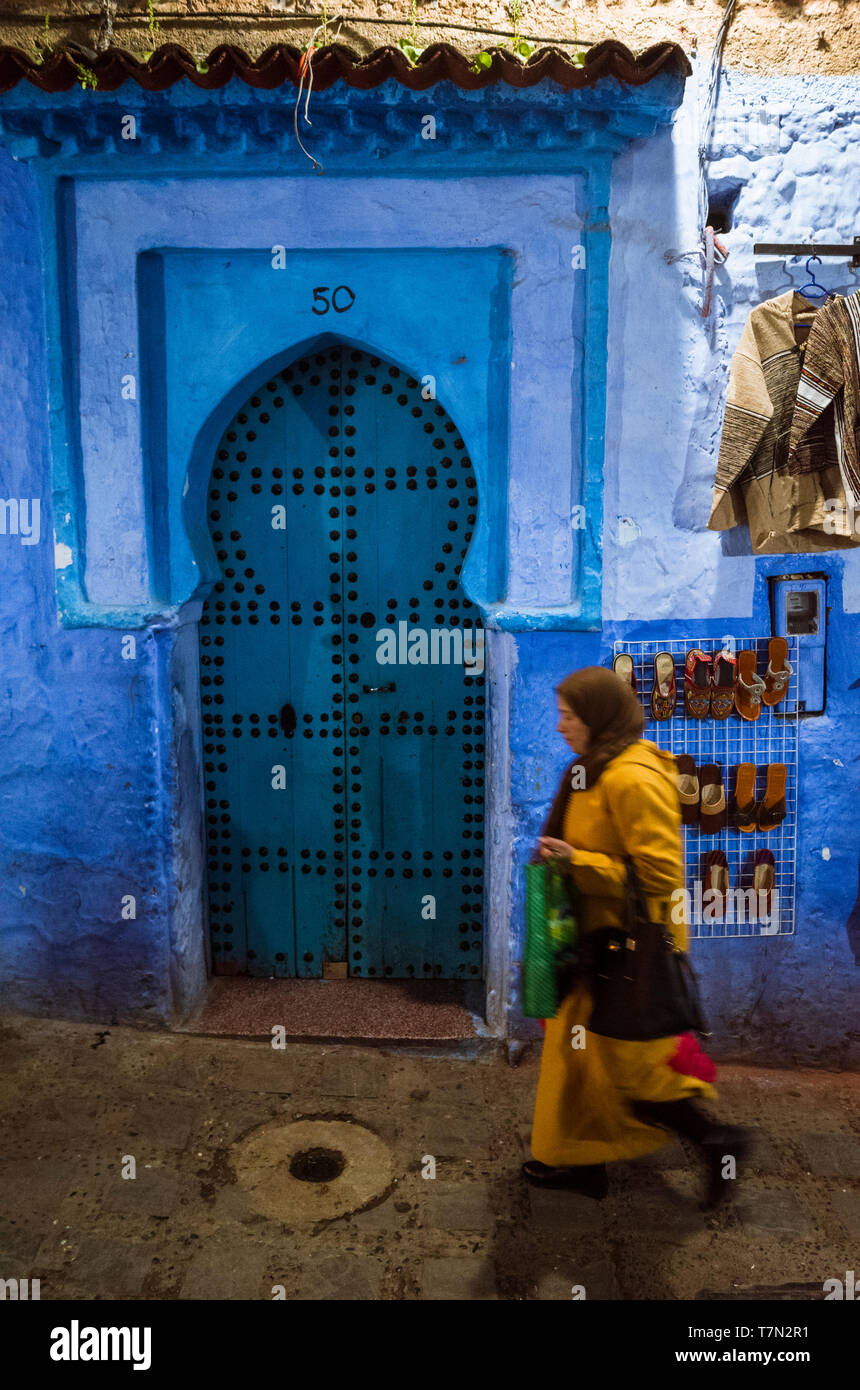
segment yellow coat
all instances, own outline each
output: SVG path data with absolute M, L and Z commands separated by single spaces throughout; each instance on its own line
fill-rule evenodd
M 588 987 L 580 984 L 563 1002 L 555 1019 L 547 1020 L 531 1140 L 532 1157 L 550 1166 L 585 1165 L 635 1157 L 658 1149 L 672 1138 L 663 1130 L 638 1122 L 627 1109 L 629 1100 L 671 1101 L 693 1096 L 714 1096 L 713 1085 L 675 1071 L 667 1065 L 677 1049 L 677 1038 L 638 1042 L 611 1040 L 573 1027 L 586 1024 L 592 1007 Z M 563 839 L 574 848 L 570 871 L 581 894 L 580 932 L 622 923 L 626 875 L 622 855 L 633 858 L 654 920 L 668 925 L 679 947 L 687 947 L 686 924 L 673 921 L 673 891 L 685 888 L 675 759 L 644 739 L 627 748 L 607 765 L 594 787 L 572 794 L 565 813 Z

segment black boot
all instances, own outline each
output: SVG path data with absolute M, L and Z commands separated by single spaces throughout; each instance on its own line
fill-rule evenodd
M 732 1189 L 723 1171 L 726 1158 L 734 1158 L 736 1173 L 739 1163 L 749 1154 L 750 1140 L 748 1131 L 738 1126 L 720 1126 L 698 1108 L 691 1098 L 672 1102 L 658 1102 L 638 1101 L 632 1103 L 631 1110 L 643 1123 L 652 1124 L 674 1131 L 691 1140 L 702 1153 L 706 1166 L 706 1191 L 702 1205 L 703 1209 L 713 1210 L 728 1197 Z
M 521 1170 L 523 1175 L 532 1185 L 549 1188 L 570 1190 L 597 1200 L 603 1200 L 608 1195 L 608 1176 L 606 1164 L 551 1167 L 536 1160 L 530 1160 L 523 1164 Z

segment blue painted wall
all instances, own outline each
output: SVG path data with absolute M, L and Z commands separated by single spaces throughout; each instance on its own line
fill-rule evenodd
M 504 1010 L 521 944 L 520 871 L 567 753 L 554 731 L 553 685 L 572 668 L 607 659 L 614 639 L 732 632 L 739 638 L 767 631 L 766 573 L 827 568 L 831 575 L 827 715 L 802 723 L 798 917 L 794 938 L 696 943 L 695 953 L 723 1054 L 858 1063 L 857 940 L 846 927 L 858 890 L 856 669 L 860 555 L 754 559 L 732 538 L 705 532 L 730 357 L 751 306 L 805 280 L 805 273 L 751 256 L 754 239 L 852 239 L 860 216 L 856 158 L 860 86 L 854 79 L 760 80 L 725 76 L 711 177 L 716 190 L 737 195 L 730 262 L 717 270 L 713 316 L 700 320 L 701 274 L 696 256 L 667 263 L 664 251 L 689 252 L 696 243 L 695 81 L 674 126 L 637 141 L 616 155 L 609 212 L 612 235 L 607 329 L 608 381 L 603 497 L 583 479 L 583 317 L 601 314 L 571 270 L 570 249 L 586 235 L 589 173 L 567 153 L 551 167 L 503 170 L 503 150 L 486 157 L 500 179 L 493 185 L 471 166 L 456 183 L 440 147 L 427 151 L 426 172 L 406 163 L 383 185 L 334 166 L 332 178 L 238 182 L 137 185 L 90 181 L 64 209 L 86 272 L 64 322 L 83 364 L 73 391 L 50 391 L 55 471 L 65 482 L 52 503 L 49 379 L 57 294 L 42 236 L 34 171 L 0 150 L 1 398 L 0 497 L 41 498 L 41 542 L 0 535 L 3 749 L 0 768 L 0 998 L 16 1006 L 94 1018 L 162 1022 L 186 1013 L 206 979 L 200 901 L 188 887 L 202 882 L 194 603 L 171 607 L 171 584 L 190 574 L 188 542 L 153 528 L 153 499 L 175 520 L 178 471 L 171 490 L 157 481 L 168 440 L 144 442 L 161 338 L 140 330 L 134 293 L 136 252 L 168 245 L 179 250 L 328 246 L 334 249 L 513 247 L 515 272 L 510 291 L 511 387 L 487 393 L 505 424 L 507 487 L 492 493 L 490 453 L 483 504 L 498 523 L 472 584 L 507 629 L 507 678 L 495 681 L 495 728 L 510 720 L 510 768 L 497 757 L 490 800 L 499 842 L 513 837 L 513 897 L 504 870 L 492 887 L 498 946 L 492 986 Z M 603 632 L 575 631 L 580 533 L 570 530 L 570 506 L 588 498 L 590 535 L 603 536 Z M 188 453 L 231 387 L 209 389 L 205 348 L 187 374 L 207 387 L 182 421 Z M 749 116 L 764 108 L 784 112 L 780 150 L 771 149 Z M 274 353 L 262 331 L 258 342 L 233 347 L 237 377 Z M 79 454 L 57 459 L 57 437 L 80 416 Z M 842 263 L 824 263 L 818 278 L 842 292 L 854 287 Z M 212 310 L 213 359 L 221 360 L 218 334 L 236 308 L 221 301 Z M 454 406 L 441 381 L 438 392 L 464 432 L 472 409 L 465 393 Z M 120 399 L 118 383 L 126 370 L 141 377 L 137 404 Z M 358 334 L 392 356 L 381 318 Z M 407 117 L 430 107 L 427 94 L 409 94 Z M 129 893 L 137 898 L 137 920 L 122 920 L 121 901 Z M 122 660 L 124 633 L 138 640 L 135 660 Z M 484 584 L 494 565 L 503 578 L 503 596 Z M 282 326 L 281 339 L 306 340 L 300 325 Z M 151 217 L 158 234 L 140 241 L 141 217 Z M 524 1032 L 513 999 L 506 1026 Z M 301 174 L 288 154 L 280 173 Z M 97 617 L 74 610 L 99 601 Z
M 788 938 L 693 941 L 693 960 L 700 974 L 719 1056 L 857 1066 L 860 1061 L 860 945 L 858 800 L 860 749 L 858 720 L 860 553 L 754 557 L 745 531 L 706 533 L 730 360 L 751 307 L 808 281 L 804 260 L 753 257 L 754 241 L 852 241 L 860 214 L 855 142 L 860 131 L 860 83 L 855 79 L 752 79 L 724 73 L 709 178 L 710 193 L 734 201 L 729 261 L 715 271 L 713 315 L 705 326 L 699 316 L 702 276 L 697 256 L 666 263 L 663 252 L 684 253 L 696 246 L 696 138 L 690 90 L 670 139 L 641 143 L 615 160 L 610 214 L 613 230 L 603 547 L 604 625 L 601 634 L 520 635 L 511 719 L 512 791 L 518 842 L 514 888 L 516 942 L 522 941 L 522 868 L 569 753 L 555 729 L 554 683 L 579 666 L 609 662 L 615 639 L 637 641 L 733 634 L 739 643 L 771 632 L 767 576 L 808 571 L 828 572 L 827 713 L 800 721 L 796 932 Z M 826 260 L 815 266 L 818 282 L 842 294 L 854 292 L 860 278 L 844 261 Z
M 797 886 L 794 936 L 692 940 L 691 949 L 713 1034 L 709 1050 L 726 1060 L 756 1057 L 764 1063 L 857 1065 L 860 914 L 854 910 L 860 888 L 857 804 L 860 743 L 854 730 L 860 662 L 852 645 L 858 620 L 842 612 L 841 560 L 831 568 L 827 677 L 827 709 L 824 717 L 803 719 L 800 726 L 798 784 Z M 652 623 L 607 623 L 602 634 L 529 634 L 519 639 L 511 727 L 512 773 L 518 848 L 514 903 L 523 899 L 522 870 L 570 752 L 557 733 L 553 685 L 579 666 L 611 662 L 614 641 L 665 641 L 686 637 L 721 638 L 730 631 L 740 645 L 771 630 L 766 574 L 789 571 L 779 557 L 767 557 L 756 576 L 754 616 L 696 622 L 673 619 Z M 515 918 L 520 941 L 523 925 L 519 911 Z M 528 1023 L 517 1028 L 529 1036 Z
M 2 644 L 2 773 L 0 777 L 0 974 L 4 999 L 29 1008 L 101 1018 L 164 1017 L 180 999 L 171 997 L 166 905 L 169 891 L 162 846 L 165 808 L 158 728 L 162 700 L 159 675 L 165 656 L 163 633 L 139 632 L 137 661 L 117 660 L 121 633 L 101 630 L 62 631 L 57 619 L 48 431 L 40 234 L 35 183 L 29 170 L 0 150 L 0 238 L 3 263 L 0 357 L 3 409 L 0 497 L 40 500 L 40 541 L 30 546 L 14 535 L 0 535 L 0 640 Z M 128 893 L 138 898 L 138 919 L 121 921 L 121 898 Z

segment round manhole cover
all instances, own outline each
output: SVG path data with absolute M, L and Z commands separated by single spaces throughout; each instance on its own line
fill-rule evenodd
M 244 1189 L 250 1204 L 263 1214 L 287 1222 L 333 1219 L 359 1209 L 386 1192 L 393 1180 L 393 1159 L 386 1144 L 375 1134 L 359 1123 L 310 1119 L 292 1122 L 270 1121 L 254 1130 L 235 1146 L 230 1159 L 239 1186 Z
M 346 1165 L 345 1156 L 339 1151 L 317 1147 L 303 1151 L 293 1156 L 290 1165 L 291 1175 L 302 1181 L 321 1183 L 331 1181 L 339 1177 Z

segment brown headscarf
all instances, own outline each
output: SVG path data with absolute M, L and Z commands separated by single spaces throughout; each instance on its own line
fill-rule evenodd
M 572 764 L 584 768 L 586 788 L 592 787 L 611 760 L 641 738 L 644 727 L 644 712 L 629 684 L 608 668 L 593 666 L 584 668 L 570 675 L 556 687 L 556 691 L 577 717 L 589 728 L 589 749 Z

